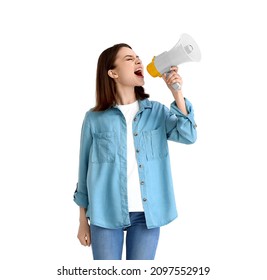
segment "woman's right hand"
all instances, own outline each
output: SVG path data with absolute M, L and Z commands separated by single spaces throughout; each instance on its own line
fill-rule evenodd
M 77 236 L 81 244 L 85 246 L 90 246 L 91 244 L 90 227 L 87 220 L 82 220 L 84 221 L 80 221 L 79 230 L 78 229 L 78 234 Z

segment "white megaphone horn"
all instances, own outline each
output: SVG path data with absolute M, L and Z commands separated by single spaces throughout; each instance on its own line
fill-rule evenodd
M 178 65 L 187 62 L 197 62 L 201 60 L 201 54 L 200 50 L 194 39 L 189 35 L 185 33 L 181 35 L 179 40 L 175 46 L 170 50 L 164 52 L 157 56 L 154 56 L 151 63 L 147 64 L 147 70 L 149 74 L 153 77 L 161 77 L 165 73 L 170 73 L 170 67 Z M 179 89 L 180 85 L 178 83 L 171 85 L 175 89 Z

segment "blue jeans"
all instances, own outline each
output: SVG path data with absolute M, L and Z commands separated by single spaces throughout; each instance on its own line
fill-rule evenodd
M 108 229 L 93 225 L 90 225 L 91 237 L 91 243 L 93 255 L 94 260 L 122 260 L 122 255 L 124 239 L 124 231 L 126 231 L 126 260 L 153 260 L 155 256 L 159 238 L 160 228 L 147 229 L 145 219 L 144 212 L 130 212 L 129 214 L 130 216 L 131 226 L 126 228 L 116 229 Z

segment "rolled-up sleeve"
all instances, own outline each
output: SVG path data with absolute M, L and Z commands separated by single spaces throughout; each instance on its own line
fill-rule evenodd
M 173 103 L 172 103 L 167 115 L 166 116 L 166 131 L 168 140 L 170 140 L 186 144 L 192 144 L 196 141 L 197 137 L 196 124 L 194 118 L 194 111 L 191 103 L 185 98 L 185 102 L 188 114 L 188 115 L 183 114 L 179 109 L 174 101 Z
M 80 143 L 79 166 L 78 179 L 78 183 L 77 183 L 73 198 L 75 203 L 81 207 L 86 208 L 88 208 L 89 201 L 88 197 L 87 182 L 87 174 L 89 162 L 89 157 L 90 149 L 92 142 L 92 137 L 90 132 L 89 117 L 89 113 L 86 113 L 82 126 L 81 136 Z

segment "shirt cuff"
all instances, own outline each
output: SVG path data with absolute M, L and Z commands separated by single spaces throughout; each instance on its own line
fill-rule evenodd
M 73 199 L 76 204 L 83 208 L 88 208 L 88 196 L 85 194 L 81 192 L 80 192 L 76 189 L 74 193 Z M 78 187 L 78 184 L 77 185 Z
M 172 102 L 170 108 L 171 108 L 171 112 L 175 114 L 177 117 L 181 117 L 188 118 L 194 126 L 194 127 L 198 126 L 195 124 L 194 117 L 193 107 L 189 100 L 188 101 L 185 97 L 184 99 L 185 99 L 185 103 L 188 114 L 189 115 L 185 115 L 177 106 L 175 101 Z

